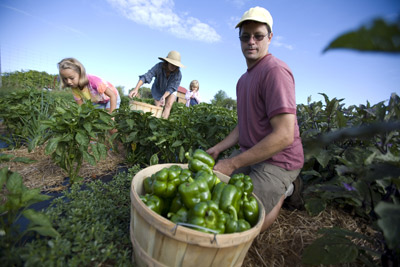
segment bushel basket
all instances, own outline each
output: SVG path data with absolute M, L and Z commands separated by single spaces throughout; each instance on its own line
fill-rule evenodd
M 177 165 L 183 168 L 187 168 L 187 164 L 159 164 L 144 169 L 137 173 L 134 177 L 131 184 L 131 209 L 130 236 L 133 247 L 133 260 L 136 266 L 213 266 L 218 267 L 225 266 L 241 266 L 248 251 L 255 237 L 260 233 L 261 227 L 265 217 L 265 211 L 263 205 L 255 195 L 258 202 L 260 211 L 258 223 L 250 229 L 244 232 L 228 234 L 211 234 L 202 232 L 176 224 L 156 213 L 147 207 L 138 196 L 144 194 L 143 180 L 160 170 L 173 165 Z M 215 172 L 222 182 L 227 183 L 230 179 L 228 176 Z

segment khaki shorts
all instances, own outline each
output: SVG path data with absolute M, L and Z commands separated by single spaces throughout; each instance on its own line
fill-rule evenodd
M 253 192 L 260 200 L 264 206 L 267 215 L 275 206 L 276 206 L 280 199 L 285 193 L 289 185 L 296 179 L 300 172 L 300 169 L 296 170 L 289 171 L 277 166 L 267 163 L 262 162 L 247 167 L 243 167 L 238 169 L 233 172 L 233 174 L 238 173 L 242 173 L 248 175 L 252 178 L 254 188 Z M 241 153 L 239 150 L 235 150 L 230 157 L 233 157 Z

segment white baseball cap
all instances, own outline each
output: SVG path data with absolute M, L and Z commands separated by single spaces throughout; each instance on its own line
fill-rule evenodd
M 251 20 L 263 23 L 266 23 L 270 28 L 272 33 L 273 19 L 269 11 L 264 8 L 257 6 L 255 7 L 250 9 L 244 13 L 241 19 L 235 28 L 238 28 L 245 21 Z

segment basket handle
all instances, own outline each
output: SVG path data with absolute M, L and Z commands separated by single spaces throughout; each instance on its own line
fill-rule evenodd
M 216 237 L 216 236 L 218 233 L 217 231 L 204 227 L 192 224 L 180 222 L 177 222 L 175 226 L 171 229 L 171 231 L 175 236 L 178 226 L 184 226 L 192 228 L 195 228 L 210 232 L 212 233 L 214 237 L 211 241 L 211 245 L 212 244 L 215 242 L 218 246 L 218 243 Z

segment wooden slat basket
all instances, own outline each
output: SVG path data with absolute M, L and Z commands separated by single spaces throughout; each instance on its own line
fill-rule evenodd
M 140 110 L 144 112 L 151 112 L 154 117 L 160 118 L 162 114 L 163 109 L 164 108 L 153 105 L 142 102 L 132 100 L 129 102 L 129 106 L 131 110 Z
M 255 226 L 245 232 L 228 234 L 213 234 L 205 233 L 182 226 L 178 226 L 169 220 L 159 215 L 148 208 L 138 196 L 144 194 L 143 180 L 147 177 L 161 169 L 173 165 L 178 165 L 183 168 L 187 168 L 187 164 L 159 164 L 144 169 L 137 173 L 134 177 L 131 184 L 131 209 L 130 236 L 134 251 L 133 256 L 133 261 L 136 266 L 185 266 L 214 266 L 218 267 L 223 266 L 241 266 L 248 251 L 255 237 L 260 233 L 261 227 L 265 217 L 265 211 L 263 205 L 255 195 L 258 202 L 260 211 L 259 220 Z M 229 177 L 220 173 L 215 172 L 218 177 L 225 183 L 229 182 Z

